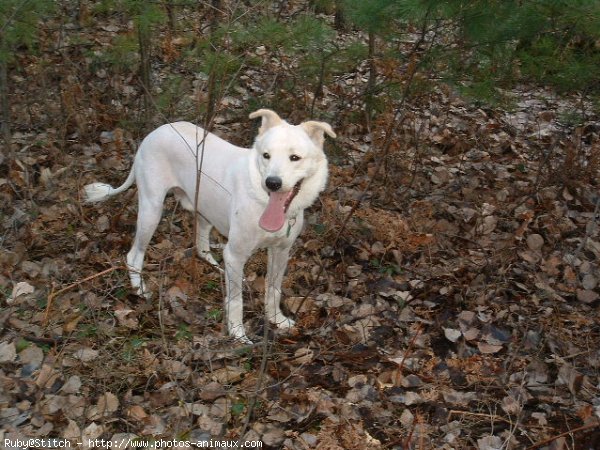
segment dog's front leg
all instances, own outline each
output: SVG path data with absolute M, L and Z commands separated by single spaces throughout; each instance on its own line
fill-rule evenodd
M 278 247 L 268 248 L 268 265 L 267 270 L 265 308 L 267 319 L 276 325 L 279 329 L 287 329 L 292 327 L 296 324 L 293 320 L 284 316 L 280 308 L 281 294 L 281 288 L 283 277 L 288 263 L 290 247 L 286 247 L 282 248 Z
M 252 343 L 246 334 L 243 322 L 243 298 L 242 294 L 243 272 L 245 264 L 250 255 L 236 248 L 230 241 L 224 248 L 223 255 L 225 266 L 225 273 L 226 293 L 224 306 L 226 317 L 227 327 L 229 335 L 244 343 Z

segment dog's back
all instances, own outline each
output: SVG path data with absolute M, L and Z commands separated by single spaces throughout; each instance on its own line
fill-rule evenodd
M 217 228 L 223 235 L 228 236 L 229 226 L 229 207 L 235 181 L 235 173 L 249 156 L 249 150 L 235 146 L 213 134 L 187 122 L 177 122 L 159 127 L 147 136 L 142 142 L 135 158 L 136 176 L 138 187 L 144 191 L 144 184 L 151 190 L 158 188 L 167 191 L 173 191 L 185 209 L 192 211 L 197 210 Z

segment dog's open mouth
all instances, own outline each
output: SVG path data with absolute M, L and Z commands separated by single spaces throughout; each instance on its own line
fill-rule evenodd
M 296 183 L 293 189 L 287 192 L 280 192 L 278 191 L 269 193 L 269 201 L 264 211 L 259 220 L 259 226 L 265 230 L 271 232 L 279 231 L 285 223 L 286 218 L 285 215 L 292 201 L 298 193 L 302 183 L 302 179 Z

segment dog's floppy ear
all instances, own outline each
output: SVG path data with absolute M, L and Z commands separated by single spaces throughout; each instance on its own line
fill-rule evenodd
M 324 133 L 335 139 L 336 135 L 332 128 L 329 124 L 325 122 L 313 121 L 304 122 L 300 125 L 308 135 L 314 143 L 320 147 L 324 146 L 323 145 L 324 139 Z
M 269 129 L 282 123 L 284 121 L 274 111 L 267 109 L 260 109 L 251 113 L 249 116 L 250 119 L 254 119 L 262 116 L 262 122 L 261 126 L 259 130 L 259 135 L 261 135 Z

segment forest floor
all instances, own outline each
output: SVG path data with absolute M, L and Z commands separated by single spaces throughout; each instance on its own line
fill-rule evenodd
M 72 45 L 36 56 L 22 55 L 10 76 L 15 158 L 0 167 L 0 287 L 0 438 L 4 439 L 55 437 L 86 443 L 88 439 L 200 441 L 210 439 L 256 439 L 271 447 L 337 449 L 391 448 L 404 449 L 585 449 L 600 448 L 600 252 L 598 176 L 600 165 L 600 122 L 585 98 L 567 98 L 527 85 L 506 94 L 513 102 L 505 107 L 480 107 L 441 86 L 406 103 L 400 111 L 384 110 L 372 124 L 363 120 L 365 75 L 361 70 L 333 78 L 315 104 L 319 118 L 331 122 L 339 138 L 325 143 L 331 170 L 327 190 L 307 213 L 307 227 L 295 245 L 284 283 L 285 306 L 299 323 L 291 333 L 275 333 L 262 321 L 265 257 L 257 254 L 246 267 L 246 326 L 256 346 L 240 346 L 224 335 L 222 320 L 223 276 L 193 255 L 193 221 L 171 198 L 147 256 L 146 277 L 155 295 L 149 302 L 132 294 L 123 264 L 135 229 L 136 189 L 94 207 L 82 204 L 82 186 L 96 180 L 118 185 L 125 179 L 141 135 L 141 92 L 135 76 L 95 66 L 80 46 Z M 256 128 L 247 118 L 251 98 L 262 98 L 293 124 L 309 118 L 311 92 L 287 91 L 274 82 L 273 73 L 284 75 L 293 63 L 269 57 L 261 47 L 247 50 L 264 65 L 241 71 L 236 87 L 221 98 L 213 132 L 237 144 L 250 147 Z M 167 120 L 194 119 L 194 109 L 206 96 L 204 79 L 187 72 L 172 112 L 150 116 L 142 131 Z M 127 23 L 87 29 L 100 51 L 110 43 L 108 35 Z M 173 70 L 162 52 L 152 76 L 161 81 Z

